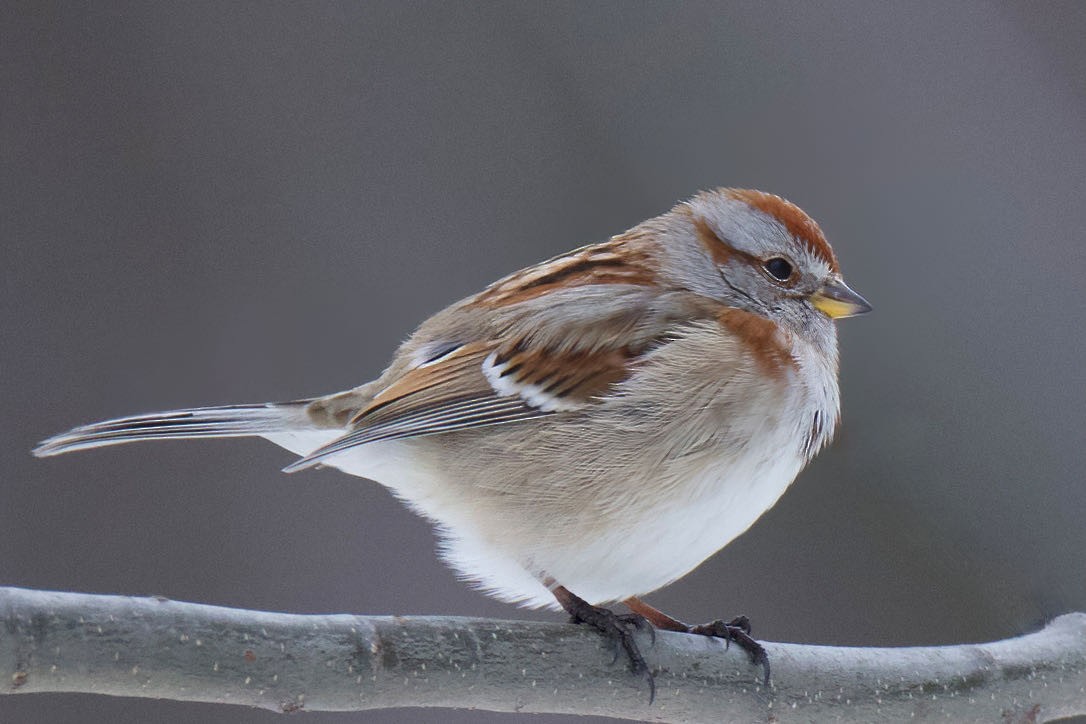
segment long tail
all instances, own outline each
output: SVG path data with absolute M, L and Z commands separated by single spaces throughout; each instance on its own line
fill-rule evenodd
M 294 433 L 304 433 L 319 429 L 306 413 L 306 407 L 312 400 L 299 400 L 292 402 L 193 408 L 113 419 L 82 426 L 43 441 L 32 453 L 38 457 L 52 456 L 73 451 L 144 440 L 255 436 L 267 437 L 289 449 L 294 446 L 282 443 L 279 438 L 289 437 Z

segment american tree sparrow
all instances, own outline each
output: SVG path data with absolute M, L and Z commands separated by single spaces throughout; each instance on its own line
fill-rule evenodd
M 769 673 L 764 651 L 750 636 L 746 618 L 689 627 L 637 598 L 682 577 L 751 526 L 782 494 L 803 467 L 832 437 L 839 418 L 837 337 L 833 319 L 870 311 L 867 302 L 843 283 L 836 258 L 816 223 L 797 207 L 775 195 L 752 190 L 720 189 L 704 192 L 608 241 L 580 248 L 510 275 L 427 319 L 397 352 L 380 378 L 344 392 L 294 402 L 195 408 L 116 419 L 87 425 L 44 441 L 34 452 L 39 456 L 148 439 L 261 436 L 301 456 L 287 471 L 324 465 L 380 482 L 436 525 L 444 558 L 461 576 L 499 599 L 533 607 L 560 606 L 579 621 L 591 624 L 623 646 L 635 671 L 652 679 L 632 635 L 646 620 L 659 628 L 724 637 L 742 644 Z M 624 601 L 635 614 L 618 616 L 597 604 Z

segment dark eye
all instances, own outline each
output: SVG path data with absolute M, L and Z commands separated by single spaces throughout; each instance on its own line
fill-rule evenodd
M 791 277 L 794 270 L 792 264 L 786 259 L 779 257 L 775 257 L 768 260 L 764 263 L 764 268 L 767 273 L 775 279 L 782 282 L 788 281 Z

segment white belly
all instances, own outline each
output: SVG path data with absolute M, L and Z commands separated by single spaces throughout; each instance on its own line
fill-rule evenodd
M 767 463 L 765 459 L 732 460 L 725 466 L 685 472 L 682 488 L 687 494 L 674 496 L 648 509 L 630 509 L 615 518 L 616 525 L 597 528 L 587 535 L 570 528 L 570 535 L 552 535 L 533 527 L 535 521 L 517 518 L 516 512 L 510 509 L 505 530 L 490 517 L 480 518 L 481 502 L 463 494 L 463 480 L 454 481 L 420 458 L 415 443 L 387 441 L 365 445 L 337 456 L 329 461 L 345 472 L 379 481 L 418 512 L 435 522 L 444 558 L 460 575 L 495 597 L 530 607 L 556 607 L 555 599 L 541 581 L 552 578 L 592 603 L 613 601 L 655 590 L 683 576 L 751 526 L 780 497 L 803 465 L 798 456 L 780 454 Z
M 799 459 L 781 459 L 768 468 L 755 469 L 751 466 L 733 466 L 725 473 L 715 469 L 703 472 L 700 479 L 691 479 L 691 489 L 704 491 L 702 495 L 661 506 L 637 522 L 633 534 L 627 529 L 608 531 L 588 546 L 572 545 L 557 553 L 552 563 L 555 578 L 587 600 L 597 602 L 620 600 L 633 595 L 641 595 L 662 587 L 684 576 L 745 531 L 777 501 L 794 479 L 801 466 Z M 530 605 L 551 604 L 545 598 Z
M 837 391 L 834 368 L 801 363 L 796 377 L 787 385 L 753 385 L 738 372 L 714 386 L 696 383 L 713 377 L 717 356 L 711 350 L 690 356 L 691 383 L 669 370 L 644 366 L 640 385 L 669 386 L 672 403 L 662 408 L 634 395 L 616 396 L 608 406 L 583 417 L 555 417 L 409 439 L 369 443 L 330 457 L 326 464 L 379 482 L 436 525 L 444 558 L 464 578 L 498 598 L 532 607 L 557 607 L 543 580 L 553 580 L 590 602 L 601 603 L 646 594 L 686 574 L 747 529 L 777 501 L 804 465 L 804 442 L 817 409 L 830 435 L 837 415 Z

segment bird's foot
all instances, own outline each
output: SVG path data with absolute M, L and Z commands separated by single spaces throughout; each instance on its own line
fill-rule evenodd
M 655 644 L 655 630 L 645 617 L 639 614 L 617 614 L 606 608 L 592 605 L 563 589 L 562 594 L 555 593 L 563 607 L 571 617 L 571 622 L 590 626 L 598 631 L 613 644 L 614 664 L 622 651 L 626 654 L 631 672 L 647 680 L 649 688 L 649 704 L 653 703 L 655 696 L 655 683 L 654 676 L 642 655 L 634 636 L 636 632 L 649 631 Z
M 746 651 L 750 656 L 752 663 L 763 667 L 764 675 L 764 685 L 769 687 L 770 677 L 770 666 L 767 654 L 763 646 L 751 637 L 751 626 L 749 620 L 746 616 L 740 616 L 729 621 L 717 620 L 704 624 L 687 627 L 687 632 L 692 634 L 708 636 L 723 639 L 727 647 L 733 641 Z

